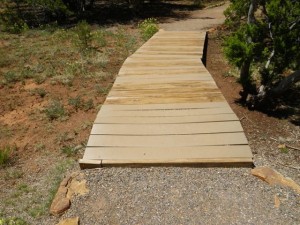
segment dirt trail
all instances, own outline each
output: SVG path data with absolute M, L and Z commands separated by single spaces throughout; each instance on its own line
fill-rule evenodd
M 83 171 L 87 180 L 87 185 L 90 190 L 88 195 L 76 198 L 72 203 L 71 209 L 61 218 L 79 216 L 82 225 L 101 224 L 181 224 L 288 224 L 300 224 L 299 214 L 300 210 L 300 195 L 285 187 L 272 187 L 251 175 L 249 168 L 199 168 L 177 167 L 155 167 L 153 168 L 107 168 L 88 170 Z M 164 23 L 159 26 L 166 30 L 205 30 L 219 24 L 224 21 L 223 11 L 228 4 L 222 6 L 205 10 L 201 10 L 192 12 L 190 18 L 182 21 L 176 21 L 172 18 L 168 23 Z M 255 155 L 256 164 L 264 165 L 273 163 L 261 159 L 265 153 L 260 156 Z M 279 170 L 285 175 L 298 174 L 292 170 Z M 256 146 L 255 152 L 265 151 L 266 146 Z M 274 198 L 280 199 L 281 204 L 278 209 L 274 204 Z M 300 176 L 292 175 L 293 179 L 297 180 Z M 256 144 L 251 139 L 250 143 L 252 147 Z
M 170 19 L 163 23 L 159 24 L 160 28 L 161 28 L 168 31 L 186 31 L 203 30 L 205 31 L 213 27 L 223 23 L 225 19 L 225 17 L 223 13 L 225 9 L 229 6 L 229 3 L 226 3 L 222 5 L 217 7 L 209 8 L 202 10 L 196 10 L 190 13 L 190 14 L 187 19 L 181 20 Z

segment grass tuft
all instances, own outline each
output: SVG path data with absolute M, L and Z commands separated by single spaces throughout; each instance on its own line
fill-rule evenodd
M 51 120 L 55 120 L 66 116 L 67 114 L 65 110 L 64 106 L 61 102 L 57 100 L 53 100 L 46 108 L 44 111 L 47 117 Z

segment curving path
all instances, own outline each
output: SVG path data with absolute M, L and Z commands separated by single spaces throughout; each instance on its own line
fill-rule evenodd
M 201 61 L 206 33 L 197 31 L 167 31 L 161 30 L 125 61 L 111 90 L 94 123 L 84 156 L 80 162 L 81 168 L 135 164 L 212 164 L 241 164 L 247 166 L 252 166 L 252 155 L 239 120 L 233 112 L 215 83 L 213 79 Z

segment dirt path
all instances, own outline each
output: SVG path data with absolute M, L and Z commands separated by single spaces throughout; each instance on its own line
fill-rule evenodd
M 89 194 L 73 200 L 71 208 L 62 218 L 79 216 L 82 225 L 103 224 L 220 224 L 299 224 L 300 200 L 300 195 L 287 188 L 278 186 L 271 186 L 252 176 L 249 168 L 221 168 L 155 167 L 153 168 L 105 168 L 82 171 L 87 179 L 87 185 L 90 190 Z M 263 136 L 259 130 L 253 129 L 249 133 L 248 139 L 255 154 L 255 164 L 274 167 L 286 176 L 291 176 L 294 180 L 299 182 L 299 170 L 283 167 L 276 167 L 276 158 L 269 156 L 274 149 L 269 141 L 269 136 Z M 190 19 L 161 24 L 162 28 L 168 30 L 193 30 L 206 29 L 212 26 L 223 22 L 222 12 L 227 5 L 202 11 L 193 12 Z M 214 72 L 218 73 L 222 78 L 222 68 L 225 64 L 220 55 L 220 45 L 209 45 L 209 51 L 210 57 L 208 61 L 209 67 L 215 66 Z M 288 133 L 294 131 L 299 135 L 300 129 L 291 126 L 282 128 Z M 279 208 L 275 207 L 274 202 L 275 195 L 281 203 Z M 228 100 L 232 105 L 235 96 Z M 51 218 L 50 224 L 59 219 Z M 235 85 L 233 91 L 238 93 Z M 271 127 L 276 125 L 270 122 Z M 260 140 L 262 136 L 266 141 Z M 247 122 L 242 122 L 245 127 Z M 232 85 L 227 83 L 228 88 Z
M 170 19 L 163 23 L 159 24 L 162 29 L 169 31 L 175 30 L 178 31 L 204 30 L 207 30 L 218 25 L 223 23 L 225 19 L 225 17 L 223 14 L 224 10 L 228 7 L 229 3 L 226 3 L 222 5 L 217 7 L 209 8 L 202 10 L 196 10 L 190 13 L 190 14 L 187 18 L 187 19 L 180 20 Z

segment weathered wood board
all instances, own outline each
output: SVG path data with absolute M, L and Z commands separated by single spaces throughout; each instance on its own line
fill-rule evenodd
M 161 31 L 161 30 L 125 61 L 111 90 L 94 123 L 84 155 L 80 162 L 82 168 L 106 166 L 131 165 L 187 165 L 191 164 L 202 165 L 206 164 L 219 165 L 237 165 L 252 166 L 252 154 L 239 120 L 228 104 L 209 73 L 204 66 L 201 60 L 203 52 L 206 33 L 198 32 Z

